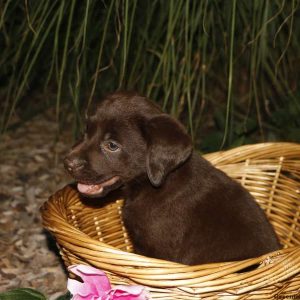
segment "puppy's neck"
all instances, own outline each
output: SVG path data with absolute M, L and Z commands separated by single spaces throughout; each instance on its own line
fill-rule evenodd
M 123 189 L 126 201 L 133 201 L 144 194 L 150 192 L 155 193 L 157 189 L 152 186 L 146 174 L 144 174 L 132 180 L 124 185 Z
M 209 164 L 207 161 L 200 157 L 201 156 L 193 151 L 193 152 L 188 160 L 173 171 L 169 173 L 162 185 L 158 187 L 154 187 L 151 183 L 146 173 L 145 174 L 131 181 L 124 186 L 125 197 L 129 201 L 133 201 L 137 200 L 141 197 L 146 197 L 150 194 L 154 198 L 156 197 L 161 199 L 166 198 L 171 199 L 170 194 L 178 192 L 173 188 L 177 188 L 184 192 L 186 186 L 189 186 L 188 182 L 195 180 L 199 176 L 198 171 L 200 167 L 199 164 L 203 165 Z M 168 197 L 163 197 L 164 193 L 168 193 Z

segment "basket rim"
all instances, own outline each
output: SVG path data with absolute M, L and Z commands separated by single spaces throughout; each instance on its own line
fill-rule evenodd
M 241 161 L 241 153 L 243 153 L 243 157 L 247 155 L 247 159 L 259 159 L 262 155 L 265 156 L 267 155 L 267 158 L 271 158 L 283 156 L 288 157 L 296 157 L 296 153 L 298 152 L 298 156 L 300 159 L 300 143 L 290 142 L 265 142 L 263 143 L 257 143 L 244 145 L 232 148 L 232 149 L 218 151 L 204 154 L 203 157 L 210 161 L 213 164 L 223 165 L 230 159 L 231 163 L 236 163 Z

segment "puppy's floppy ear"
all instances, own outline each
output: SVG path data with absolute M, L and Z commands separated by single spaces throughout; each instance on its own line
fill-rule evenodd
M 192 144 L 191 139 L 183 127 L 179 122 L 167 115 L 163 114 L 162 115 L 156 116 L 150 119 L 146 124 L 146 132 L 148 143 L 148 147 L 146 161 L 147 174 L 152 184 L 157 187 L 161 185 L 168 174 L 188 159 L 188 158 L 192 152 Z

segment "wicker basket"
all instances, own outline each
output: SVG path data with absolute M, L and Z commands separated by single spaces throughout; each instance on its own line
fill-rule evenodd
M 284 248 L 280 251 L 269 253 L 260 257 L 241 261 L 191 266 L 187 266 L 167 261 L 149 258 L 132 253 L 132 246 L 121 220 L 122 208 L 122 200 L 117 200 L 112 203 L 102 203 L 98 206 L 92 206 L 82 201 L 76 189 L 68 186 L 54 194 L 42 208 L 43 224 L 54 236 L 60 248 L 62 257 L 66 266 L 73 264 L 89 264 L 105 271 L 113 284 L 140 284 L 146 286 L 153 299 L 300 299 L 300 145 L 289 143 L 265 143 L 239 147 L 232 150 L 206 155 L 206 158 L 233 178 L 241 182 L 252 194 L 267 214 Z M 249 272 L 238 272 L 249 266 L 256 267 Z

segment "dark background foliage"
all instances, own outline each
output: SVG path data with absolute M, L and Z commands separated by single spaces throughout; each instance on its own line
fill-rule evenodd
M 253 142 L 276 140 L 300 141 L 300 96 L 299 83 L 300 39 L 299 0 L 239 0 L 226 1 L 218 0 L 142 0 L 87 0 L 83 1 L 49 0 L 1 1 L 0 36 L 1 53 L 0 62 L 1 131 L 11 130 L 36 114 L 50 107 L 55 107 L 57 120 L 62 128 L 67 115 L 74 127 L 74 135 L 80 131 L 82 113 L 93 99 L 118 89 L 136 90 L 160 103 L 164 110 L 181 120 L 187 127 L 199 149 L 206 152 Z

